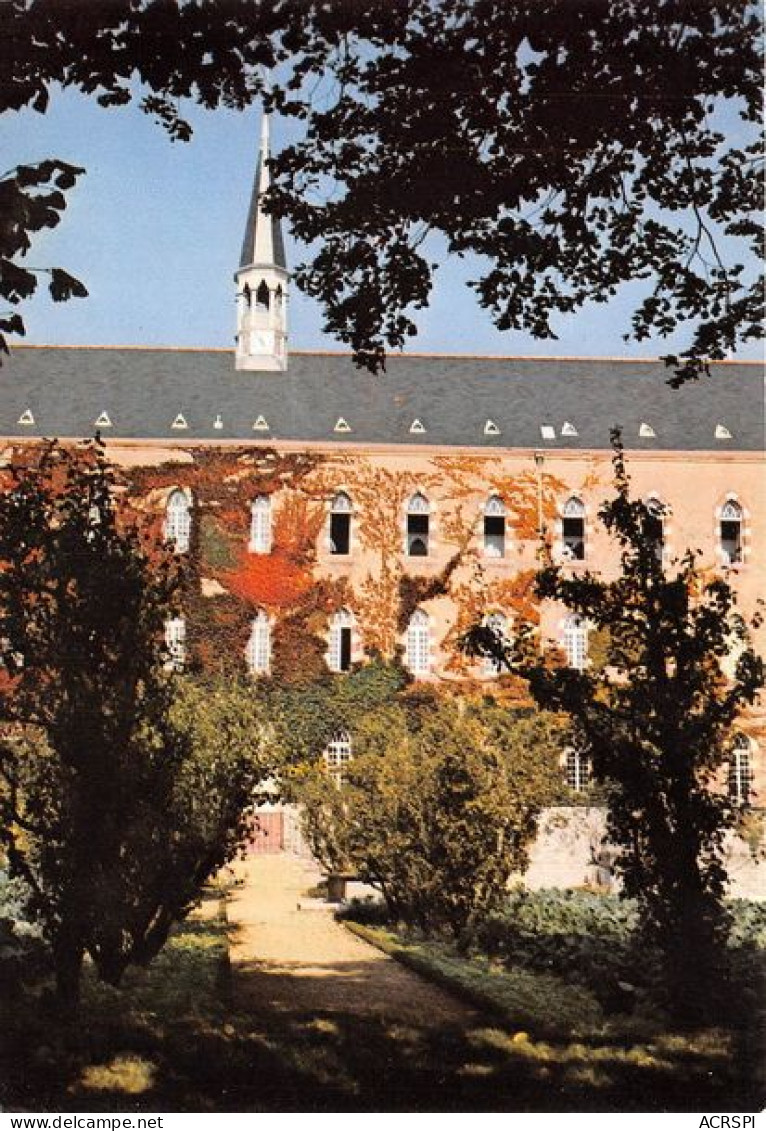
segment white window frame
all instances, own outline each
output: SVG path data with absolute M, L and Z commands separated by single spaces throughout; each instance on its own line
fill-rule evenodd
M 582 671 L 587 666 L 588 658 L 588 626 L 584 619 L 576 614 L 571 614 L 564 619 L 563 626 L 563 645 L 569 667 L 575 670 Z
M 589 784 L 591 779 L 591 766 L 589 757 L 580 751 L 569 748 L 565 754 L 565 777 L 568 788 L 574 793 L 583 793 Z
M 342 784 L 345 771 L 353 757 L 353 749 L 351 737 L 348 731 L 340 730 L 333 735 L 323 751 L 323 758 L 327 772 L 334 780 L 338 788 Z
M 745 525 L 745 509 L 736 497 L 728 496 L 721 507 L 718 520 L 718 548 L 721 562 L 724 566 L 741 565 L 744 561 Z M 739 528 L 736 556 L 734 558 L 724 546 L 723 527 L 724 522 L 737 524 Z
M 245 650 L 246 660 L 248 671 L 253 675 L 265 675 L 269 673 L 271 665 L 271 624 L 267 613 L 261 609 L 252 620 L 251 631 Z
M 424 610 L 416 609 L 412 616 L 407 627 L 406 640 L 406 665 L 413 675 L 428 675 L 431 670 L 430 634 L 431 618 Z
M 405 517 L 405 553 L 406 557 L 427 558 L 432 555 L 432 538 L 433 534 L 432 511 L 430 500 L 422 491 L 418 490 L 408 500 Z M 427 517 L 427 528 L 425 536 L 425 554 L 411 554 L 412 543 L 411 538 L 422 537 L 418 535 L 410 535 L 409 522 L 411 516 Z
M 668 558 L 668 541 L 669 527 L 668 522 L 671 513 L 669 507 L 656 492 L 652 492 L 644 499 L 644 505 L 653 517 L 659 521 L 661 530 L 660 554 L 658 556 L 659 563 L 664 563 Z
M 186 625 L 185 618 L 178 616 L 165 620 L 165 643 L 168 655 L 165 665 L 166 669 L 178 672 L 183 671 L 186 660 Z
M 353 662 L 354 648 L 354 639 L 355 619 L 352 612 L 346 608 L 342 608 L 335 613 L 331 619 L 329 629 L 327 659 L 327 665 L 330 671 L 337 673 L 349 671 Z M 344 628 L 350 631 L 350 641 L 349 664 L 348 668 L 341 667 L 342 653 L 342 636 Z
M 250 552 L 264 554 L 270 553 L 272 546 L 272 508 L 271 495 L 258 495 L 251 504 L 251 512 L 249 546 Z
M 482 519 L 483 535 L 483 552 L 486 559 L 493 560 L 500 560 L 506 557 L 508 528 L 507 517 L 507 509 L 501 497 L 494 493 L 487 500 L 484 506 Z M 502 544 L 499 550 L 494 544 L 494 540 L 500 537 L 496 535 L 489 535 L 487 531 L 487 518 L 501 518 L 503 522 Z
M 484 625 L 492 630 L 503 639 L 507 640 L 510 624 L 509 619 L 503 611 L 497 610 L 485 616 L 483 620 Z M 503 669 L 499 667 L 495 659 L 490 656 L 483 656 L 482 671 L 486 677 L 498 677 Z
M 585 505 L 580 497 L 572 494 L 561 507 L 561 560 L 569 562 L 585 561 L 587 550 L 587 514 Z M 575 540 L 573 536 L 569 542 L 565 533 L 565 525 L 568 520 L 576 520 L 582 523 L 582 533 L 579 541 L 581 552 L 578 556 L 574 544 Z
M 327 545 L 328 551 L 332 557 L 348 558 L 352 555 L 353 541 L 353 518 L 354 512 L 353 501 L 347 492 L 339 489 L 334 495 L 331 501 L 327 532 Z M 337 515 L 348 515 L 348 550 L 343 554 L 333 548 L 332 529 L 333 518 Z
M 753 744 L 745 735 L 741 734 L 735 737 L 728 768 L 728 778 L 727 787 L 729 796 L 733 803 L 739 805 L 747 805 L 752 794 L 753 770 Z
M 175 488 L 169 495 L 166 502 L 164 530 L 164 537 L 173 547 L 177 553 L 188 553 L 191 537 L 191 501 L 186 491 L 180 488 Z

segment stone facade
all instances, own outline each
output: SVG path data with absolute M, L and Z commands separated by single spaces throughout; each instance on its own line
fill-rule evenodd
M 749 619 L 766 593 L 766 500 L 764 491 L 763 390 L 758 366 L 718 363 L 707 381 L 673 392 L 660 363 L 610 359 L 448 358 L 413 355 L 391 359 L 385 375 L 359 372 L 346 355 L 287 353 L 287 272 L 279 223 L 261 211 L 260 200 L 269 176 L 265 135 L 236 279 L 238 334 L 236 351 L 19 347 L 0 372 L 0 429 L 6 437 L 6 460 L 17 447 L 53 435 L 74 440 L 98 430 L 127 481 L 144 485 L 143 507 L 174 537 L 167 509 L 173 500 L 190 531 L 188 552 L 196 554 L 200 599 L 188 615 L 213 618 L 226 600 L 242 605 L 226 647 L 256 674 L 273 674 L 283 625 L 303 623 L 333 669 L 342 671 L 374 654 L 401 655 L 416 678 L 445 685 L 495 686 L 498 673 L 464 657 L 457 645 L 460 634 L 483 616 L 510 630 L 517 620 L 538 617 L 542 633 L 575 664 L 588 663 L 596 644 L 587 625 L 574 625 L 560 606 L 535 607 L 531 585 L 543 536 L 565 569 L 614 576 L 618 554 L 596 516 L 611 491 L 610 429 L 620 426 L 634 495 L 659 504 L 658 532 L 667 564 L 692 549 L 709 576 L 725 571 Z M 547 813 L 528 882 L 579 884 L 605 878 L 597 810 Z M 766 715 L 757 707 L 743 719 L 748 799 L 758 805 L 766 795 Z M 746 854 L 732 847 L 739 887 L 752 894 L 761 883 Z M 174 627 L 174 648 L 182 650 L 192 624 Z
M 324 637 L 328 665 L 342 671 L 374 654 L 401 655 L 417 679 L 444 685 L 468 683 L 494 687 L 498 673 L 462 655 L 456 643 L 462 632 L 482 616 L 502 616 L 510 629 L 517 618 L 539 615 L 543 637 L 569 654 L 567 610 L 551 604 L 536 609 L 529 588 L 538 561 L 540 525 L 567 571 L 594 570 L 604 576 L 614 575 L 618 555 L 596 515 L 611 490 L 611 464 L 608 452 L 490 452 L 442 447 L 397 448 L 304 444 L 300 452 L 316 461 L 297 485 L 285 484 L 269 495 L 269 531 L 261 555 L 253 546 L 247 511 L 230 537 L 253 557 L 280 558 L 271 534 L 298 496 L 311 508 L 313 540 L 307 554 L 311 584 L 324 583 L 328 595 L 318 631 Z M 738 592 L 741 613 L 751 618 L 766 590 L 766 518 L 762 505 L 763 458 L 756 453 L 630 453 L 628 467 L 636 495 L 660 500 L 666 508 L 663 535 L 667 563 L 692 548 L 709 577 L 724 572 Z M 152 494 L 152 506 L 161 514 L 176 486 L 186 484 L 193 522 L 216 510 L 215 488 L 196 512 L 194 470 L 206 453 L 194 448 L 112 443 L 107 450 L 115 462 L 128 468 L 158 466 L 167 485 Z M 759 804 L 766 788 L 766 719 L 758 706 L 741 721 L 750 742 L 751 802 Z M 741 560 L 724 566 L 721 507 L 734 500 L 741 511 Z M 582 504 L 583 556 L 568 557 L 563 514 L 572 498 Z M 267 587 L 259 601 L 257 584 L 250 597 L 268 615 L 276 639 L 281 619 L 293 615 L 289 602 L 272 605 Z M 202 561 L 202 593 L 213 602 L 226 591 L 227 577 Z M 343 545 L 333 545 L 336 500 L 343 498 Z M 503 526 L 486 526 L 489 501 L 502 502 Z M 580 647 L 584 663 L 597 643 L 585 627 Z M 294 458 L 294 445 L 277 444 L 265 454 Z M 420 547 L 412 554 L 410 520 L 414 512 Z M 258 494 L 258 469 L 244 473 L 252 478 L 251 494 Z M 229 451 L 233 467 L 243 458 L 243 448 Z M 756 646 L 763 651 L 764 629 L 756 635 Z M 409 631 L 415 613 L 420 620 L 415 634 Z M 340 634 L 345 633 L 345 653 L 340 655 Z

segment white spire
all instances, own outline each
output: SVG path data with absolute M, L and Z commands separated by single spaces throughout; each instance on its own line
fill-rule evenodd
M 256 165 L 256 170 L 240 260 L 240 271 L 252 264 L 263 265 L 274 265 L 286 270 L 286 261 L 280 220 L 264 212 L 262 208 L 263 197 L 270 185 L 270 175 L 268 165 L 270 153 L 270 124 L 269 115 L 264 112 L 261 118 L 260 148 Z
M 235 276 L 238 300 L 236 365 L 238 369 L 283 371 L 287 366 L 287 323 L 286 308 L 288 275 L 280 220 L 264 212 L 262 206 L 263 198 L 269 187 L 270 124 L 269 115 L 264 111 L 261 118 L 260 135 L 260 148 L 238 270 Z

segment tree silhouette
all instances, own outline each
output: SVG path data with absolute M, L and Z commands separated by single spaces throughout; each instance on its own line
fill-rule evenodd
M 101 978 L 116 983 L 129 963 L 145 963 L 162 947 L 174 922 L 189 912 L 205 880 L 235 851 L 263 769 L 264 732 L 250 694 L 233 688 L 198 688 L 168 670 L 164 634 L 165 619 L 178 611 L 183 576 L 178 560 L 169 549 L 145 537 L 118 504 L 113 476 L 98 445 L 72 452 L 50 443 L 4 473 L 0 502 L 0 830 L 12 874 L 22 877 L 31 891 L 31 909 L 51 946 L 59 999 L 68 1007 L 77 1002 L 84 954 L 89 954 Z
M 530 631 L 522 631 L 509 649 L 485 627 L 474 630 L 466 641 L 469 650 L 489 655 L 526 676 L 539 706 L 568 713 L 574 723 L 574 750 L 590 760 L 594 779 L 607 787 L 608 837 L 618 850 L 615 866 L 622 880 L 624 894 L 640 901 L 644 927 L 664 956 L 665 983 L 674 1012 L 681 1020 L 698 1021 L 715 1000 L 714 988 L 720 981 L 728 918 L 724 902 L 727 878 L 723 862 L 723 839 L 737 821 L 737 807 L 720 787 L 720 774 L 736 743 L 735 726 L 744 707 L 753 702 L 764 682 L 764 666 L 750 646 L 747 628 L 736 608 L 733 591 L 722 577 L 705 580 L 691 552 L 673 566 L 665 565 L 648 533 L 654 513 L 643 501 L 632 499 L 618 433 L 613 436 L 616 493 L 599 514 L 620 549 L 621 571 L 611 582 L 588 572 L 574 576 L 550 563 L 536 577 L 539 598 L 561 603 L 605 640 L 603 666 L 579 670 L 552 663 Z
M 55 84 L 77 88 L 109 107 L 138 98 L 176 141 L 191 136 L 180 102 L 241 108 L 257 97 L 303 125 L 303 135 L 274 158 L 269 206 L 288 219 L 296 237 L 318 248 L 296 272 L 297 283 L 325 307 L 325 329 L 352 347 L 359 362 L 375 370 L 416 332 L 411 310 L 427 305 L 435 271 L 429 235 L 444 239 L 449 254 L 481 256 L 473 290 L 500 330 L 522 329 L 541 339 L 555 337 L 557 320 L 591 302 L 608 302 L 626 282 L 644 281 L 625 335 L 639 341 L 685 329 L 689 340 L 678 357 L 668 356 L 677 382 L 703 373 L 708 358 L 725 358 L 740 344 L 761 335 L 761 285 L 743 265 L 748 254 L 760 261 L 760 19 L 751 0 L 396 0 L 327 4 L 312 0 L 254 3 L 247 0 L 113 0 L 93 6 L 70 0 L 8 0 L 0 14 L 0 110 L 29 106 L 44 112 Z M 36 231 L 25 217 L 30 192 L 12 179 L 4 194 L 10 229 L 0 228 L 0 292 L 14 305 L 26 295 L 11 288 L 26 247 L 11 230 Z M 53 223 L 65 204 L 54 188 L 58 162 L 47 162 Z M 23 332 L 20 319 L 5 317 L 0 331 Z M 25 166 L 20 175 L 40 177 L 40 167 Z M 271 87 L 264 93 L 264 69 L 271 68 Z

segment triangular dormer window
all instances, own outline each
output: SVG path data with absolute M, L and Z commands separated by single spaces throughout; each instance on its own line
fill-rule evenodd
M 112 427 L 112 422 L 107 412 L 102 412 L 98 418 L 94 422 L 94 427 Z
M 186 419 L 182 413 L 178 413 L 171 425 L 171 429 L 182 430 L 188 429 L 189 425 Z
M 561 436 L 572 437 L 577 437 L 579 434 L 576 428 L 573 424 L 569 422 L 565 422 L 562 427 L 561 432 Z
M 415 419 L 412 423 L 409 430 L 411 434 L 424 434 L 426 431 L 426 429 L 422 422 L 419 419 Z
M 18 424 L 26 426 L 33 426 L 35 422 L 34 416 L 29 408 L 22 413 L 17 422 Z
M 339 417 L 334 427 L 334 431 L 337 433 L 347 433 L 353 431 L 348 423 L 343 417 Z
M 267 431 L 271 429 L 267 421 L 263 415 L 259 415 L 256 419 L 253 424 L 253 430 L 260 431 Z
M 484 429 L 484 435 L 489 436 L 499 436 L 501 433 L 500 429 L 494 421 L 488 419 L 485 424 Z

